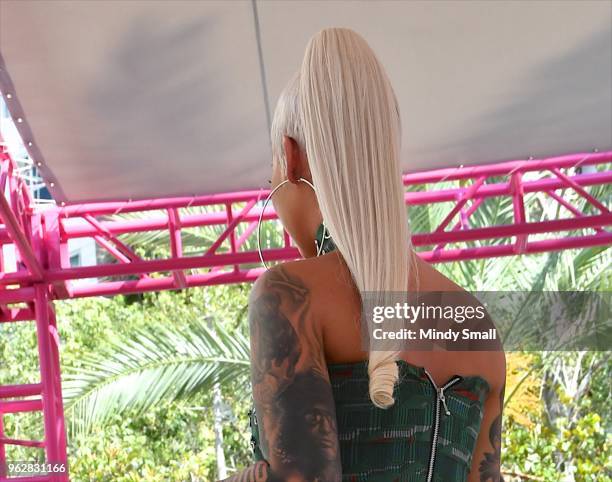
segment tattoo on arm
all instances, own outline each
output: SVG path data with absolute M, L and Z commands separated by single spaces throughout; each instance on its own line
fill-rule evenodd
M 483 460 L 480 463 L 479 469 L 481 482 L 504 482 L 501 472 L 501 442 L 502 418 L 505 390 L 505 383 L 500 390 L 500 411 L 498 416 L 492 421 L 489 431 L 489 440 L 493 449 L 493 452 L 485 452 Z
M 317 332 L 310 310 L 310 292 L 299 279 L 291 275 L 281 266 L 266 273 L 251 297 L 249 315 L 251 336 L 252 380 L 262 453 L 269 464 L 267 480 L 337 481 L 341 479 L 341 473 L 335 407 L 324 358 L 320 336 Z

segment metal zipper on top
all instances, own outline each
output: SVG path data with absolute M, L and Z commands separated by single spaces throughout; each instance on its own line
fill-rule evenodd
M 447 406 L 444 391 L 451 386 L 462 380 L 462 377 L 458 376 L 454 377 L 441 387 L 438 387 L 433 379 L 427 370 L 423 370 L 434 388 L 436 395 L 436 399 L 435 416 L 432 439 L 430 455 L 426 480 L 426 482 L 432 482 L 433 478 L 433 473 L 435 462 L 438 435 L 441 416 L 441 407 L 444 406 L 445 415 L 449 416 L 451 414 Z

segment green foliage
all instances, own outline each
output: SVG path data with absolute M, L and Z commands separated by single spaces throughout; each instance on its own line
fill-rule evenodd
M 140 416 L 124 416 L 116 415 L 110 418 L 104 426 L 94 427 L 89 434 L 73 441 L 70 445 L 71 477 L 77 481 L 100 480 L 132 481 L 149 480 L 154 481 L 177 480 L 190 480 L 183 466 L 187 465 L 192 474 L 200 480 L 209 480 L 214 453 L 205 421 L 201 419 L 201 414 L 190 414 L 180 407 L 169 405 L 158 408 Z
M 212 420 L 209 408 L 212 403 L 205 393 L 190 404 L 163 404 L 140 415 L 127 413 L 112 415 L 103 426 L 94 426 L 88 434 L 70 442 L 71 479 L 78 482 L 99 481 L 127 482 L 137 481 L 174 482 L 214 480 L 216 471 Z M 247 404 L 243 402 L 232 405 L 235 421 L 226 421 L 224 443 L 227 452 L 234 453 L 242 462 L 247 460 L 248 438 L 244 423 L 247 417 Z M 231 393 L 225 393 L 225 400 L 231 399 Z
M 191 392 L 189 397 L 175 396 L 175 401 L 166 399 L 144 404 L 138 410 L 133 407 L 113 407 L 102 422 L 86 424 L 78 403 L 69 395 L 75 391 L 73 375 L 78 372 L 87 373 L 98 382 L 114 363 L 119 374 L 124 374 L 129 365 L 119 363 L 112 355 L 117 347 L 124 347 L 123 340 L 135 336 L 135 342 L 145 340 L 140 353 L 130 352 L 126 361 L 135 360 L 139 354 L 161 362 L 172 352 L 172 361 L 178 362 L 182 354 L 176 337 L 183 333 L 190 333 L 182 341 L 184 350 L 197 352 L 200 363 L 205 363 L 207 340 L 210 348 L 222 343 L 219 349 L 227 351 L 233 346 L 239 360 L 242 379 L 228 375 L 222 388 L 222 399 L 230 406 L 229 414 L 223 422 L 224 442 L 229 469 L 249 463 L 250 454 L 247 412 L 249 408 L 248 389 L 244 376 L 248 366 L 247 326 L 244 317 L 249 285 L 234 285 L 126 296 L 73 299 L 55 303 L 61 340 L 61 361 L 66 394 L 65 409 L 69 440 L 69 458 L 72 481 L 209 481 L 215 478 L 216 465 L 210 395 L 206 385 L 184 384 Z M 27 323 L 0 324 L 0 384 L 35 382 L 39 381 L 36 336 L 33 324 Z M 4 417 L 6 435 L 42 439 L 42 419 L 36 413 Z M 17 447 L 9 452 L 12 460 L 32 460 L 42 457 L 41 450 Z M 162 372 L 162 376 L 151 382 L 170 385 L 164 394 L 181 392 Z M 207 319 L 216 316 L 215 333 L 225 333 L 221 338 L 211 337 Z M 205 378 L 207 371 L 192 369 L 193 380 Z M 154 340 L 160 344 L 148 352 L 143 349 Z M 163 393 L 157 389 L 143 393 Z M 156 338 L 167 335 L 166 341 Z M 173 372 L 164 372 L 171 378 Z
M 65 375 L 64 393 L 66 409 L 74 414 L 85 429 L 96 423 L 103 423 L 109 416 L 130 410 L 139 414 L 160 403 L 194 399 L 198 394 L 210 391 L 215 383 L 226 386 L 232 383 L 246 387 L 249 369 L 248 340 L 239 332 L 230 333 L 211 319 L 189 321 L 180 328 L 157 324 L 138 329 L 128 338 L 110 343 L 108 348 L 86 358 L 80 362 L 79 371 Z
M 246 305 L 250 285 L 233 285 L 90 299 L 75 299 L 55 303 L 61 340 L 61 362 L 64 375 L 71 475 L 72 481 L 164 481 L 175 482 L 215 480 L 217 476 L 212 386 L 220 386 L 223 412 L 223 448 L 230 473 L 251 464 L 247 413 L 249 405 Z M 521 359 L 507 394 L 503 441 L 503 466 L 506 481 L 532 480 L 559 481 L 562 474 L 572 474 L 576 482 L 611 481 L 610 428 L 605 422 L 610 411 L 609 363 L 595 363 L 587 393 L 577 398 L 543 382 L 554 363 L 539 356 L 536 360 Z M 550 290 L 559 289 L 609 290 L 612 273 L 610 250 L 601 247 L 543 255 L 479 260 L 435 266 L 468 290 Z M 35 382 L 39 380 L 36 337 L 32 324 L 0 324 L 0 384 Z M 512 205 L 504 198 L 487 198 L 470 219 L 477 226 L 512 223 Z M 147 259 L 167 256 L 167 233 L 123 236 L 121 240 L 136 247 L 136 252 Z M 450 206 L 439 205 L 410 208 L 414 232 L 432 231 L 445 216 Z M 202 254 L 219 233 L 219 226 L 183 230 L 183 243 L 186 254 Z M 17 417 L 5 416 L 6 434 L 41 439 L 41 418 L 31 413 Z M 547 219 L 558 215 L 544 197 L 529 219 Z M 554 415 L 541 396 L 545 389 L 556 395 L 554 402 L 572 416 Z M 30 460 L 41 452 L 17 447 L 10 455 L 15 460 Z M 274 225 L 264 229 L 264 245 L 271 245 L 282 239 Z M 589 210 L 581 198 L 572 200 L 579 209 Z M 590 363 L 604 354 L 594 354 L 580 363 Z
M 504 448 L 503 457 L 504 470 L 508 473 L 527 474 L 551 482 L 560 480 L 561 474 L 572 474 L 577 482 L 600 482 L 612 480 L 609 473 L 612 466 L 612 437 L 604 425 L 598 410 L 588 398 L 580 402 L 583 414 L 576 422 L 571 422 L 565 418 L 558 418 L 553 427 L 544 422 L 545 415 L 542 411 L 528 414 L 532 421 L 531 427 L 527 427 L 516 421 L 514 417 L 509 417 L 504 421 L 503 444 Z

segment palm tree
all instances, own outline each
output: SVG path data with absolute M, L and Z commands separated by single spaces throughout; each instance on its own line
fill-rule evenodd
M 180 328 L 170 325 L 157 324 L 153 327 L 141 328 L 126 338 L 112 341 L 103 352 L 91 355 L 82 361 L 82 366 L 76 371 L 65 375 L 63 388 L 66 409 L 72 421 L 71 429 L 75 434 L 88 430 L 92 425 L 105 422 L 111 415 L 124 412 L 141 413 L 158 404 L 189 399 L 200 393 L 211 392 L 217 387 L 230 384 L 241 389 L 243 394 L 248 391 L 249 363 L 249 340 L 238 330 L 231 333 L 221 324 L 211 318 L 201 320 L 197 319 Z

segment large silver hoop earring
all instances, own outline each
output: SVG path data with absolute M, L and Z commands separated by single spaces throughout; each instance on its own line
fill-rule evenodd
M 277 185 L 269 194 L 265 200 L 259 217 L 257 229 L 257 244 L 259 256 L 260 260 L 264 267 L 268 270 L 270 269 L 264 260 L 262 251 L 261 246 L 261 225 L 264 213 L 267 205 L 277 190 L 290 181 L 287 179 Z M 299 181 L 305 183 L 312 188 L 316 196 L 316 191 L 313 184 L 309 181 L 303 178 L 299 178 Z M 317 248 L 317 256 L 321 255 L 323 243 L 318 244 L 315 239 L 315 244 Z

